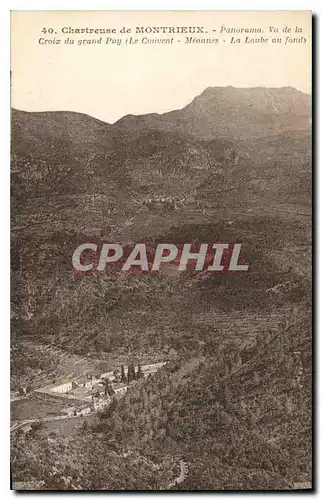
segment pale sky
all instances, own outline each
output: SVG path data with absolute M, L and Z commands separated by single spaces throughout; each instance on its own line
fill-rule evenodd
M 264 86 L 271 87 L 292 86 L 305 92 L 311 92 L 311 13 L 307 11 L 281 11 L 277 12 L 245 11 L 159 11 L 151 12 L 137 11 L 15 11 L 11 17 L 11 35 L 12 107 L 28 111 L 67 110 L 85 113 L 111 123 L 127 114 L 161 113 L 183 107 L 209 86 L 228 86 L 245 87 Z M 175 37 L 175 44 L 153 45 L 124 45 L 126 35 L 117 33 L 110 35 L 70 35 L 75 41 L 75 45 L 42 45 L 38 43 L 39 38 L 67 38 L 61 32 L 62 27 L 83 28 L 121 28 L 126 26 L 134 30 L 136 26 L 203 26 L 209 34 L 187 35 L 162 34 L 163 38 Z M 243 38 L 248 35 L 224 34 L 225 43 L 215 44 L 185 44 L 185 36 L 218 38 L 222 25 L 228 28 L 264 28 L 275 26 L 281 30 L 286 26 L 293 28 L 297 25 L 303 29 L 302 33 L 283 34 L 283 44 L 230 44 L 231 36 Z M 77 39 L 88 39 L 102 36 L 104 43 L 106 37 L 122 38 L 122 45 L 109 44 L 78 46 Z M 285 36 L 300 38 L 304 35 L 306 43 L 284 44 Z M 53 29 L 58 35 L 46 35 L 41 31 L 44 27 Z M 281 35 L 265 32 L 264 37 L 273 38 Z M 143 36 L 156 39 L 162 35 L 148 34 Z

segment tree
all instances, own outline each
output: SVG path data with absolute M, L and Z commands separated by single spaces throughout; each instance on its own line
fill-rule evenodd
M 126 377 L 123 363 L 121 366 L 121 381 L 122 383 L 126 383 Z
M 120 372 L 118 369 L 115 369 L 113 372 L 114 378 L 114 382 L 119 382 L 121 381 L 121 377 Z
M 34 432 L 36 432 L 42 429 L 43 428 L 43 424 L 40 422 L 36 422 L 31 424 L 31 430 Z
M 135 380 L 135 370 L 133 362 L 131 362 L 128 366 L 128 372 L 127 377 L 128 383 L 133 382 L 131 381 Z
M 141 365 L 138 365 L 138 367 L 136 375 L 136 379 L 138 379 L 138 380 L 144 377 L 143 371 L 142 370 Z

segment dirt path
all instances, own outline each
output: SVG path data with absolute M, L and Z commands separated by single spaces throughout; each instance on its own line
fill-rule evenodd
M 63 420 L 68 420 L 78 418 L 84 418 L 84 416 L 82 417 L 79 415 L 74 416 L 62 415 L 63 416 L 58 415 L 60 416 L 46 417 L 45 417 L 41 419 L 28 419 L 21 422 L 17 422 L 17 420 L 11 427 L 9 432 L 13 432 L 17 430 L 17 429 L 29 424 L 36 423 L 49 422 Z

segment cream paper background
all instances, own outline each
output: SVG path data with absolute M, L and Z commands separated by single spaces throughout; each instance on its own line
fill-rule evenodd
M 113 122 L 126 114 L 160 113 L 183 107 L 207 87 L 232 85 L 237 87 L 270 86 L 292 86 L 305 92 L 311 92 L 311 13 L 307 11 L 97 11 L 16 11 L 11 13 L 11 39 L 12 107 L 28 111 L 63 110 L 83 112 L 109 122 Z M 209 30 L 209 34 L 196 36 L 216 37 L 221 25 L 232 27 L 267 27 L 273 25 L 281 29 L 285 26 L 301 26 L 308 43 L 291 45 L 267 44 L 247 45 L 243 44 L 197 45 L 187 44 L 122 46 L 108 45 L 69 46 L 63 45 L 38 45 L 38 39 L 44 36 L 40 30 L 51 27 L 60 34 L 61 27 L 116 28 L 142 26 L 196 26 L 197 24 Z M 95 35 L 83 35 L 77 38 L 93 37 Z M 116 39 L 126 35 L 115 34 Z M 217 29 L 217 33 L 210 33 L 213 28 Z M 279 36 L 267 33 L 266 37 Z M 152 38 L 160 35 L 145 35 Z M 180 35 L 182 41 L 185 35 Z

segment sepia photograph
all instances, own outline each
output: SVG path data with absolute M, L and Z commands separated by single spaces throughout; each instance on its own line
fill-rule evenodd
M 10 445 L 11 489 L 19 491 L 221 491 L 313 491 L 312 414 L 312 11 L 255 11 L 41 11 L 11 11 L 10 39 L 11 141 L 10 149 L 11 221 Z

